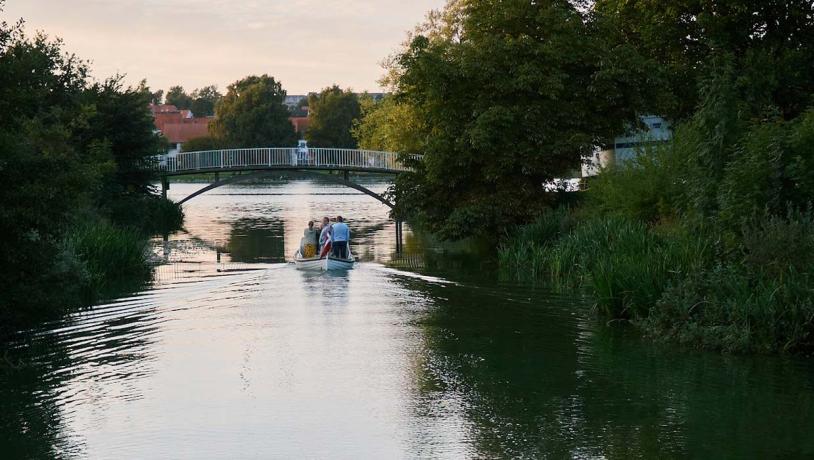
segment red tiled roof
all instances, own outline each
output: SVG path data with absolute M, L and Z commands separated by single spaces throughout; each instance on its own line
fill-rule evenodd
M 305 132 L 310 124 L 309 117 L 290 117 L 289 119 L 294 127 L 296 132 L 301 134 Z
M 194 119 L 196 122 L 186 123 L 167 123 L 162 130 L 163 135 L 172 143 L 183 143 L 195 138 L 205 137 L 209 135 L 209 124 L 212 119 L 210 118 L 202 118 L 200 119 Z

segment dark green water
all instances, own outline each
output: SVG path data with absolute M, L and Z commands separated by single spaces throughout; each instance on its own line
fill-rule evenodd
M 378 201 L 334 187 L 299 180 L 288 184 L 223 188 L 188 203 L 186 232 L 155 242 L 156 281 L 147 289 L 20 335 L 7 354 L 0 374 L 0 457 L 7 458 L 515 458 L 814 458 L 814 364 L 810 359 L 735 357 L 679 351 L 642 342 L 624 328 L 609 328 L 593 319 L 581 296 L 556 294 L 543 287 L 499 282 L 490 265 L 471 255 L 447 253 L 421 243 L 408 232 L 407 254 L 395 256 L 392 224 Z M 338 211 L 350 218 L 354 250 L 363 262 L 346 275 L 299 273 L 289 263 L 307 219 Z M 171 192 L 181 197 L 199 185 L 178 185 Z

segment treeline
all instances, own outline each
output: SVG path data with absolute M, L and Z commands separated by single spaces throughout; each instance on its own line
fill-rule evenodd
M 163 89 L 151 93 L 151 102 L 155 104 L 166 104 L 173 105 L 182 110 L 191 110 L 196 117 L 202 117 L 213 116 L 215 112 L 215 106 L 222 97 L 215 84 L 194 90 L 189 95 L 181 85 L 170 87 L 165 96 Z
M 330 86 L 317 93 L 311 93 L 295 107 L 290 108 L 284 104 L 287 93 L 280 82 L 268 75 L 246 77 L 228 86 L 226 95 L 220 95 L 215 87 L 207 87 L 186 96 L 182 87 L 173 87 L 166 96 L 166 103 L 175 105 L 179 108 L 190 108 L 196 116 L 210 113 L 195 110 L 196 104 L 203 105 L 201 93 L 211 95 L 204 98 L 215 119 L 210 127 L 210 136 L 191 140 L 183 146 L 186 151 L 226 148 L 241 148 L 271 146 L 279 147 L 292 146 L 302 137 L 313 147 L 358 148 L 357 139 L 354 135 L 354 127 L 360 123 L 363 113 L 363 106 L 374 104 L 373 99 L 365 95 L 359 96 L 349 89 L 343 89 L 336 85 Z M 306 110 L 310 124 L 304 133 L 297 133 L 289 118 L 296 116 L 302 116 Z
M 155 194 L 152 158 L 164 149 L 161 138 L 153 133 L 153 120 L 148 110 L 151 94 L 145 85 L 124 87 L 119 76 L 100 82 L 91 81 L 86 63 L 62 50 L 62 43 L 40 33 L 32 37 L 25 35 L 21 22 L 11 25 L 0 22 L 0 184 L 0 255 L 0 336 L 91 302 L 118 289 L 149 280 L 150 270 L 145 259 L 148 234 L 180 226 L 182 215 L 179 207 Z
M 814 7 L 809 1 L 765 2 L 670 2 L 603 0 L 597 2 L 453 0 L 442 10 L 431 14 L 390 61 L 386 78 L 394 96 L 367 111 L 356 131 L 363 146 L 425 155 L 412 174 L 401 175 L 393 191 L 399 211 L 443 238 L 478 236 L 501 242 L 500 263 L 516 276 L 546 279 L 565 286 L 584 285 L 591 291 L 602 314 L 636 323 L 653 338 L 673 340 L 699 347 L 737 351 L 811 351 L 814 347 L 814 237 L 811 204 L 814 197 L 814 72 Z M 543 192 L 543 185 L 556 178 L 575 176 L 583 158 L 611 144 L 615 136 L 636 130 L 645 114 L 663 115 L 675 128 L 672 142 L 642 150 L 634 161 L 613 167 L 582 183 L 588 190 L 577 194 Z

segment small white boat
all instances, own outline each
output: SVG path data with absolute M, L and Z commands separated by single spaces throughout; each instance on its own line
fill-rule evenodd
M 326 271 L 344 270 L 348 270 L 354 268 L 355 259 L 351 253 L 349 259 L 337 258 L 330 256 L 326 258 L 321 260 L 322 264 L 322 269 Z
M 302 270 L 323 270 L 323 263 L 325 259 L 321 259 L 318 257 L 307 258 L 303 258 L 299 250 L 294 254 L 294 262 L 297 269 Z

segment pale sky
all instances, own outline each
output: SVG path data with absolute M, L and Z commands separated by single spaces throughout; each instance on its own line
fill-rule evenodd
M 83 0 L 7 0 L 1 17 L 10 23 L 21 17 L 26 20 L 26 30 L 30 34 L 39 29 L 65 40 L 65 49 L 91 62 L 94 78 L 103 79 L 118 72 L 126 74 L 128 83 L 136 83 L 145 77 L 152 90 L 165 89 L 179 83 L 188 91 L 215 83 L 223 93 L 227 85 L 247 75 L 268 73 L 281 81 L 289 94 L 304 94 L 335 83 L 355 90 L 377 92 L 380 88 L 376 82 L 382 74 L 381 61 L 398 48 L 409 30 L 422 21 L 429 10 L 442 7 L 445 0 Z

